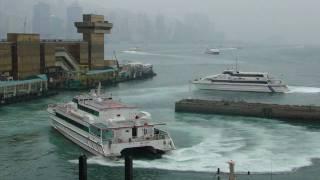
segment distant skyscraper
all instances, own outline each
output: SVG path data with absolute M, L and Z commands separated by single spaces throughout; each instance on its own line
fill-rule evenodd
M 167 40 L 168 38 L 169 32 L 168 34 L 168 29 L 167 29 L 165 16 L 164 16 L 160 14 L 156 16 L 155 23 L 155 30 L 156 38 L 155 40 L 159 42 L 163 42 Z
M 63 19 L 60 18 L 54 15 L 51 15 L 50 20 L 50 26 L 51 24 L 50 33 L 51 37 L 56 39 L 56 38 L 60 39 L 64 38 L 64 23 Z
M 7 16 L 5 14 L 0 11 L 0 39 L 4 39 L 6 37 L 7 29 Z
M 67 38 L 73 39 L 78 38 L 82 35 L 78 34 L 77 35 L 77 31 L 74 25 L 74 22 L 77 22 L 82 21 L 82 17 L 83 11 L 80 5 L 76 2 L 72 3 L 67 9 L 67 23 L 66 27 L 67 33 Z
M 42 38 L 48 38 L 50 35 L 50 8 L 49 4 L 43 3 L 44 2 L 40 2 L 33 6 L 33 20 L 32 27 L 33 33 L 39 33 Z

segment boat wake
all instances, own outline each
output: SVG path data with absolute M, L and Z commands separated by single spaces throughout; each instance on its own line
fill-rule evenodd
M 177 149 L 167 154 L 164 154 L 161 159 L 148 160 L 142 159 L 138 159 L 133 162 L 135 168 L 144 168 L 183 171 L 207 172 L 214 173 L 218 167 L 224 172 L 228 171 L 227 161 L 232 160 L 236 161 L 236 166 L 237 172 L 257 172 L 261 173 L 274 172 L 285 172 L 294 170 L 301 167 L 307 166 L 312 164 L 311 159 L 316 158 L 320 158 L 320 132 L 310 131 L 304 127 L 287 124 L 276 121 L 251 118 L 243 120 L 246 117 L 232 117 L 213 115 L 186 114 L 174 113 L 170 107 L 172 104 L 173 99 L 179 99 L 188 95 L 188 86 L 184 85 L 180 86 L 171 86 L 167 87 L 127 89 L 112 93 L 122 97 L 132 104 L 140 99 L 145 99 L 143 106 L 153 107 L 157 101 L 157 108 L 162 107 L 161 112 L 154 108 L 151 113 L 157 118 L 164 119 L 176 145 Z M 123 159 L 116 160 L 112 160 L 99 156 L 94 156 L 87 159 L 89 164 L 93 164 L 112 167 L 125 165 Z M 304 87 L 294 87 L 290 87 L 291 92 L 298 92 L 311 93 L 320 92 L 320 88 Z M 71 160 L 72 163 L 77 163 L 77 160 Z
M 179 59 L 182 58 L 180 59 L 185 58 L 189 58 L 193 56 L 183 55 L 169 54 L 165 54 L 153 53 L 140 51 L 126 50 L 127 51 L 122 51 L 122 53 L 137 55 L 146 56 L 159 56 L 164 57 L 179 58 Z
M 232 48 L 220 48 L 218 49 L 222 51 L 233 50 L 237 50 L 239 48 L 235 48 L 231 47 Z
M 311 159 L 319 156 L 320 152 L 320 145 L 318 141 L 320 134 L 319 132 L 307 132 L 304 128 L 283 124 L 277 124 L 271 123 L 263 127 L 254 123 L 247 123 L 239 121 L 227 121 L 215 118 L 210 120 L 216 126 L 208 127 L 180 123 L 174 127 L 178 131 L 192 132 L 192 137 L 184 137 L 187 138 L 200 138 L 200 142 L 184 148 L 182 143 L 180 147 L 170 153 L 163 155 L 161 159 L 151 160 L 134 160 L 134 168 L 145 168 L 169 170 L 184 171 L 207 172 L 214 173 L 218 167 L 224 172 L 228 171 L 227 161 L 232 160 L 236 161 L 236 166 L 237 172 L 257 172 L 261 173 L 270 172 L 285 172 L 294 170 L 297 168 L 307 166 L 312 164 Z M 96 164 L 104 166 L 123 166 L 124 163 L 122 159 L 116 161 L 97 156 L 88 158 L 88 164 Z M 208 121 L 201 118 L 197 117 L 197 121 Z M 77 159 L 69 162 L 77 163 Z M 300 145 L 296 146 L 299 141 Z
M 320 88 L 316 87 L 311 87 L 295 86 L 289 86 L 289 92 L 287 93 L 320 93 Z
M 129 54 L 142 55 L 149 55 L 158 56 L 161 54 L 151 53 L 140 51 L 126 50 L 121 52 Z

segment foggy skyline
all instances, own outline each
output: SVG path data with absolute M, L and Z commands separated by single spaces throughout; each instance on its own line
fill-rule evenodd
M 315 0 L 305 0 L 307 1 L 295 0 L 245 0 L 240 1 L 234 0 L 203 0 L 199 1 L 191 0 L 186 1 L 182 0 L 163 0 L 159 1 L 153 0 L 135 0 L 133 4 L 131 0 L 109 0 L 105 1 L 101 0 L 93 0 L 96 4 L 105 2 L 105 6 L 111 8 L 119 8 L 130 9 L 138 11 L 145 11 L 149 13 L 158 13 L 171 14 L 174 16 L 180 16 L 185 13 L 200 12 L 208 15 L 214 22 L 218 30 L 225 32 L 227 39 L 233 40 L 250 41 L 261 41 L 268 40 L 293 43 L 318 43 L 320 27 L 318 18 L 320 14 L 318 9 L 320 2 Z
M 186 14 L 202 13 L 208 16 L 215 26 L 215 30 L 224 33 L 227 40 L 235 41 L 254 42 L 264 42 L 300 44 L 320 44 L 318 40 L 320 37 L 319 33 L 320 29 L 320 25 L 318 19 L 319 14 L 318 9 L 320 2 L 313 0 L 302 1 L 298 0 L 283 0 L 279 1 L 275 0 L 244 0 L 240 1 L 234 0 L 204 0 L 200 1 L 190 0 L 187 1 L 183 0 L 118 0 L 78 0 L 79 4 L 83 7 L 85 13 L 97 13 L 105 15 L 112 11 L 124 10 L 135 13 L 139 13 L 156 16 L 160 14 L 170 17 L 182 20 Z M 53 11 L 58 12 L 58 16 L 66 17 L 62 9 L 74 2 L 74 0 L 55 0 L 51 1 L 47 0 L 0 0 L 0 6 L 1 14 L 6 13 L 13 14 L 17 13 L 20 17 L 31 16 L 32 6 L 37 2 L 47 2 L 55 6 Z M 20 7 L 16 7 L 10 6 L 10 11 L 4 7 L 9 1 L 16 4 L 20 4 Z

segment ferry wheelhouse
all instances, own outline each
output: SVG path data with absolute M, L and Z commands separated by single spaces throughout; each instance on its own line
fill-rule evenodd
M 255 72 L 241 72 L 234 70 L 226 70 L 221 74 L 213 75 L 191 81 L 197 88 L 205 90 L 216 90 L 239 91 L 262 92 L 277 93 L 283 93 L 288 91 L 288 87 L 280 80 L 276 79 L 272 77 L 267 73 Z
M 168 132 L 155 128 L 155 126 L 165 124 L 155 124 L 151 122 L 151 116 L 148 112 L 140 111 L 135 107 L 126 105 L 114 100 L 109 97 L 100 96 L 100 90 L 95 90 L 88 94 L 74 97 L 72 102 L 61 104 L 49 105 L 48 110 L 50 114 L 51 123 L 52 127 L 69 139 L 91 153 L 108 157 L 115 157 L 123 155 L 123 151 L 133 149 L 142 149 L 157 154 L 161 154 L 175 149 L 175 146 Z

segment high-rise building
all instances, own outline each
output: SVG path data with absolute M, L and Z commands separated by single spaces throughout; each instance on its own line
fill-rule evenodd
M 5 14 L 0 11 L 0 39 L 5 39 L 7 31 L 7 18 L 6 20 L 7 16 Z
M 160 14 L 156 16 L 155 23 L 155 35 L 156 39 L 154 39 L 158 42 L 165 42 L 168 38 L 169 33 L 167 27 L 165 16 L 164 16 Z
M 51 16 L 50 9 L 50 5 L 46 3 L 40 2 L 33 6 L 33 18 L 32 29 L 33 33 L 37 33 L 40 34 L 41 37 L 46 38 L 50 37 L 50 14 Z
M 70 39 L 75 39 L 80 37 L 81 35 L 78 34 L 76 29 L 73 24 L 75 22 L 81 21 L 82 19 L 82 15 L 83 11 L 80 5 L 76 2 L 72 4 L 67 8 L 67 24 L 66 28 L 67 38 Z
M 54 15 L 51 15 L 50 18 L 50 37 L 56 39 L 63 39 L 64 37 L 64 21 L 60 18 Z
M 12 72 L 14 79 L 23 79 L 28 77 L 31 76 L 40 74 L 40 38 L 38 34 L 28 34 L 12 33 L 8 33 L 7 38 L 8 42 L 12 43 L 11 53 L 13 54 L 12 59 Z

